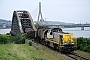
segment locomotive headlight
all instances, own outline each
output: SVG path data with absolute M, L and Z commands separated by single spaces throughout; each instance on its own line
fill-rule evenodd
M 63 44 L 66 45 L 68 43 L 64 42 Z
M 70 44 L 75 44 L 73 42 Z
M 68 43 L 63 43 L 66 44 Z

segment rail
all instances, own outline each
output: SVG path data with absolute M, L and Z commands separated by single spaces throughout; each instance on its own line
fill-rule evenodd
M 67 56 L 75 60 L 90 60 L 89 58 L 82 56 L 76 53 L 72 53 L 68 54 L 64 54 Z

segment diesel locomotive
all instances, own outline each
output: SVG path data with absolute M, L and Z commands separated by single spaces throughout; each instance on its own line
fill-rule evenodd
M 41 27 L 38 28 L 36 34 L 36 39 L 37 37 L 36 41 L 41 43 L 41 44 L 49 46 L 60 51 L 61 52 L 74 52 L 74 51 L 77 47 L 76 43 L 73 38 L 74 38 L 73 35 L 74 34 L 68 33 L 63 32 L 61 28 L 50 28 L 41 26 Z

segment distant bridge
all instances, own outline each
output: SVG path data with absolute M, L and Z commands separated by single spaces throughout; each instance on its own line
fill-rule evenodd
M 60 28 L 61 27 L 81 27 L 81 30 L 84 30 L 84 27 L 90 27 L 90 24 L 77 24 L 67 25 L 63 24 L 65 25 L 47 25 L 50 27 L 54 27 L 52 26 L 56 27 L 55 26 Z
M 62 24 L 64 25 L 47 25 L 50 26 L 59 26 L 70 27 L 90 27 L 90 24 L 72 24 L 70 25 L 66 24 L 68 25 Z

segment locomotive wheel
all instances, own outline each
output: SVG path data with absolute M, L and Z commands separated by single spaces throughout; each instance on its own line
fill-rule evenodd
M 40 38 L 37 37 L 35 38 L 36 42 L 40 43 Z
M 46 41 L 44 41 L 44 46 L 46 46 Z
M 74 51 L 71 51 L 71 53 L 74 53 Z
M 57 48 L 55 45 L 54 47 L 55 51 Z
M 50 42 L 47 42 L 47 45 L 49 48 L 50 44 L 49 46 Z
M 57 50 L 58 49 L 58 45 L 54 44 L 52 45 L 54 45 L 54 49 Z
M 41 40 L 39 38 L 39 43 L 41 43 Z
M 43 40 L 41 40 L 41 44 L 43 45 Z
M 60 51 L 61 54 L 63 54 L 63 51 Z
M 45 41 L 44 45 L 47 46 L 47 42 Z
M 44 39 L 42 39 L 41 42 L 42 45 L 45 45 L 46 44 Z
M 34 39 L 37 43 L 38 41 L 38 39 L 37 37 Z

